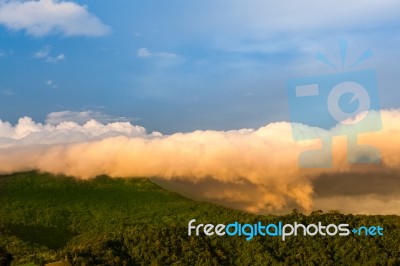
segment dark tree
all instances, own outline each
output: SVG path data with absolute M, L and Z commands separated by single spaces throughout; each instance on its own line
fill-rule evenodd
M 12 255 L 6 251 L 4 247 L 0 247 L 0 266 L 10 266 L 13 259 Z

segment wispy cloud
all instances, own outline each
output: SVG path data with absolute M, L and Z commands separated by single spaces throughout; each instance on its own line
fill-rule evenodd
M 48 45 L 43 47 L 39 50 L 40 51 L 35 52 L 33 56 L 38 59 L 43 59 L 48 63 L 57 63 L 66 59 L 66 56 L 62 53 L 59 54 L 55 56 L 51 56 L 50 54 L 52 49 L 52 46 Z
M 141 48 L 137 50 L 137 56 L 141 58 L 151 57 L 152 55 L 147 48 Z
M 9 56 L 13 54 L 13 51 L 11 50 L 8 51 L 0 50 L 0 58 Z
M 222 35 L 263 36 L 270 36 L 275 33 L 301 32 L 315 30 L 322 31 L 328 33 L 333 30 L 342 28 L 351 29 L 368 26 L 377 26 L 399 20 L 398 11 L 400 7 L 400 2 L 395 0 L 379 1 L 368 0 L 366 1 L 351 1 L 341 0 L 325 2 L 316 0 L 298 1 L 252 0 L 245 2 L 238 0 L 225 0 L 219 1 L 205 0 L 196 8 L 192 8 L 183 16 L 177 18 L 184 19 L 191 17 L 192 31 L 197 33 L 205 31 L 212 32 L 217 32 Z M 186 21 L 180 20 L 179 22 L 183 23 Z M 206 19 L 204 19 L 204 15 L 207 15 Z
M 51 63 L 57 63 L 66 59 L 66 56 L 62 53 L 58 55 L 53 57 L 51 56 L 49 56 L 46 58 L 46 62 Z
M 5 90 L 3 90 L 2 93 L 6 96 L 14 96 L 15 94 L 16 93 L 11 90 L 7 89 Z
M 60 34 L 64 36 L 101 36 L 106 34 L 110 31 L 110 27 L 105 25 L 95 16 L 88 12 L 87 6 L 82 6 L 70 1 L 46 0 L 32 1 L 34 0 L 24 1 L 20 1 L 2 1 L 0 4 L 0 23 L 12 30 L 24 30 L 27 34 L 38 37 L 54 34 Z
M 52 80 L 47 80 L 45 83 L 46 85 L 50 87 L 56 89 L 54 88 L 58 88 L 58 85 Z
M 45 58 L 50 54 L 52 47 L 49 45 L 47 45 L 43 47 L 38 51 L 34 53 L 34 57 L 37 58 Z
M 140 58 L 149 58 L 153 57 L 164 58 L 173 58 L 177 57 L 177 54 L 169 52 L 151 52 L 149 49 L 145 48 L 140 48 L 139 50 L 138 48 L 136 55 Z

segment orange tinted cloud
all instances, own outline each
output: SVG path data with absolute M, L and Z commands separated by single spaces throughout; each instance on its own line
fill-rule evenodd
M 290 123 L 283 122 L 270 124 L 257 130 L 249 129 L 226 131 L 197 131 L 164 136 L 158 133 L 148 134 L 143 128 L 133 126 L 128 123 L 112 123 L 105 125 L 91 120 L 83 126 L 73 123 L 54 126 L 37 124 L 26 118 L 21 125 L 13 126 L 4 123 L 0 124 L 1 140 L 0 171 L 4 173 L 34 169 L 47 172 L 64 174 L 86 179 L 105 174 L 114 177 L 143 177 L 156 178 L 161 184 L 180 191 L 184 188 L 186 195 L 220 203 L 254 212 L 281 211 L 296 207 L 307 211 L 312 210 L 314 199 L 326 202 L 318 205 L 325 208 L 340 209 L 329 198 L 342 197 L 341 190 L 329 195 L 322 187 L 329 187 L 329 182 L 318 182 L 326 174 L 339 176 L 355 171 L 353 166 L 347 164 L 345 141 L 334 142 L 334 167 L 330 169 L 317 169 L 307 170 L 299 168 L 298 157 L 302 151 L 318 148 L 320 141 L 311 141 L 297 142 L 293 140 Z M 378 173 L 389 169 L 393 172 L 394 184 L 398 184 L 400 163 L 400 110 L 395 110 L 381 111 L 384 127 L 382 131 L 360 135 L 360 143 L 372 145 L 380 149 L 382 156 L 382 164 L 374 171 Z M 379 204 L 385 187 L 383 183 L 383 190 L 365 189 L 366 195 L 373 195 L 375 209 Z M 388 200 L 399 200 L 400 193 L 393 193 Z M 369 183 L 372 179 L 365 174 L 364 186 L 368 187 Z M 314 194 L 316 189 L 325 192 L 320 195 Z M 359 212 L 368 212 L 366 204 Z M 370 171 L 368 167 L 361 167 L 362 171 Z M 304 126 L 305 130 L 311 131 L 315 129 Z M 358 197 L 365 194 L 354 193 Z M 354 196 L 350 191 L 347 197 Z M 392 212 L 400 213 L 400 209 Z

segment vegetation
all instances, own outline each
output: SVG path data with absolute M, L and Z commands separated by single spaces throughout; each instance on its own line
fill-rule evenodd
M 238 265 L 341 265 L 400 265 L 400 216 L 381 216 L 345 215 L 334 211 L 327 213 L 315 212 L 307 216 L 296 211 L 284 216 L 259 216 L 206 203 L 192 201 L 177 194 L 164 190 L 146 179 L 113 179 L 103 176 L 87 182 L 63 176 L 56 176 L 34 172 L 24 172 L 0 177 L 0 265 L 18 265 L 32 263 L 39 265 L 51 262 L 64 261 L 71 265 Z M 267 222 L 302 223 L 349 223 L 351 228 L 363 225 L 379 225 L 385 228 L 384 236 L 374 237 L 346 236 L 304 236 L 290 237 L 284 242 L 278 237 L 255 237 L 250 241 L 246 241 L 245 237 L 207 236 L 191 237 L 187 235 L 187 222 L 193 218 L 197 219 L 197 223 L 230 223 L 236 221 L 243 223 Z

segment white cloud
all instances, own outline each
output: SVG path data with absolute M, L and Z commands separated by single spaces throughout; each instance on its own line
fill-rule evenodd
M 134 137 L 147 135 L 146 130 L 142 127 L 133 125 L 128 122 L 123 122 L 101 123 L 93 119 L 88 120 L 80 125 L 76 122 L 67 120 L 56 124 L 46 123 L 47 124 L 36 123 L 29 117 L 23 117 L 18 120 L 18 123 L 14 126 L 7 122 L 0 121 L 0 149 L 15 146 L 22 146 L 48 144 L 81 142 L 102 139 L 110 137 L 119 136 Z M 156 136 L 151 134 L 148 136 Z
M 12 30 L 25 30 L 27 34 L 38 37 L 54 34 L 60 34 L 64 36 L 101 36 L 107 34 L 111 29 L 102 23 L 97 17 L 89 13 L 86 6 L 82 6 L 70 1 L 54 0 L 44 0 L 34 1 L 30 0 L 28 1 L 2 1 L 0 4 L 0 23 Z
M 126 122 L 131 120 L 125 117 L 115 117 L 102 113 L 103 112 L 89 110 L 80 112 L 71 111 L 67 110 L 68 111 L 53 112 L 47 115 L 46 119 L 46 123 L 54 125 L 59 124 L 63 122 L 74 122 L 80 124 L 86 123 L 91 120 L 95 120 L 102 123 L 121 122 Z M 54 83 L 50 79 L 48 82 L 50 86 Z
M 141 48 L 137 50 L 137 53 L 136 53 L 139 58 L 146 58 L 155 57 L 167 59 L 170 58 L 176 58 L 177 56 L 176 54 L 168 52 L 151 52 L 149 49 L 145 48 Z

